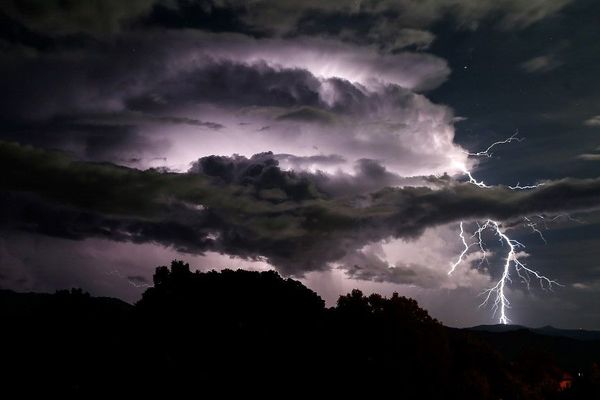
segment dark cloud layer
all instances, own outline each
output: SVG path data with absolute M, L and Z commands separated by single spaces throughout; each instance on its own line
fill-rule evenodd
M 126 288 L 145 284 L 138 268 L 153 256 L 123 258 L 126 248 L 191 258 L 203 253 L 228 262 L 227 256 L 242 256 L 244 265 L 269 263 L 287 274 L 306 275 L 315 285 L 331 276 L 361 279 L 361 289 L 377 282 L 391 290 L 395 283 L 431 288 L 486 287 L 496 270 L 465 267 L 449 281 L 445 267 L 461 244 L 451 225 L 456 221 L 493 217 L 517 240 L 525 232 L 518 228 L 521 216 L 598 209 L 598 52 L 597 4 L 592 0 L 425 0 L 338 0 L 135 0 L 131 1 L 101 0 L 63 1 L 11 0 L 0 3 L 0 200 L 0 275 L 40 277 L 37 288 L 62 287 L 78 276 L 77 282 L 94 281 L 100 262 L 93 259 L 94 245 L 120 249 L 110 263 L 128 269 L 121 277 Z M 551 251 L 524 240 L 533 265 L 576 284 L 565 296 L 578 299 L 598 287 L 591 256 L 572 258 L 571 275 L 559 272 L 560 257 L 543 257 Z M 494 148 L 494 158 L 476 159 L 465 155 L 511 135 L 517 128 L 527 140 Z M 54 254 L 63 278 L 40 274 L 45 254 Z M 572 241 L 579 254 L 597 235 L 595 222 L 581 224 L 590 227 L 589 236 Z M 459 182 L 466 169 L 494 188 L 485 189 Z M 531 191 L 511 191 L 501 184 L 528 184 L 543 180 L 546 184 Z M 27 251 L 38 239 L 47 244 L 34 257 Z M 338 281 L 320 286 L 335 298 Z M 552 245 L 556 247 L 568 233 L 558 232 Z M 437 292 L 425 298 L 443 303 Z M 66 249 L 82 251 L 70 259 Z M 49 251 L 57 242 L 64 248 Z
M 282 171 L 271 154 L 267 153 L 248 158 L 205 157 L 186 174 L 167 173 L 154 170 L 141 171 L 112 165 L 77 162 L 63 155 L 3 142 L 0 148 L 2 168 L 6 173 L 2 181 L 3 225 L 71 238 L 101 237 L 124 241 L 161 243 L 184 251 L 200 253 L 208 250 L 252 258 L 263 257 L 285 273 L 299 275 L 309 271 L 327 269 L 329 263 L 339 260 L 367 244 L 391 237 L 414 238 L 426 228 L 462 219 L 492 218 L 506 220 L 532 214 L 594 209 L 600 206 L 600 180 L 580 180 L 566 179 L 548 183 L 532 191 L 513 191 L 503 187 L 485 189 L 466 183 L 449 182 L 438 189 L 422 187 L 389 188 L 367 195 L 341 198 L 326 193 L 326 183 L 316 175 Z M 379 167 L 365 161 L 363 176 L 382 173 Z
M 501 2 L 489 0 L 470 0 L 451 2 L 440 0 L 413 2 L 409 0 L 389 1 L 369 1 L 341 0 L 333 2 L 310 0 L 301 2 L 289 0 L 264 0 L 248 2 L 243 0 L 135 0 L 124 2 L 113 0 L 86 0 L 77 2 L 21 0 L 7 0 L 0 9 L 9 16 L 32 29 L 57 34 L 84 32 L 97 35 L 111 33 L 130 26 L 157 26 L 174 29 L 199 29 L 220 32 L 241 32 L 252 35 L 283 35 L 292 33 L 299 29 L 310 29 L 319 33 L 325 32 L 350 35 L 354 29 L 372 39 L 393 39 L 393 24 L 415 28 L 424 28 L 448 16 L 455 19 L 456 23 L 471 28 L 484 21 L 492 21 L 503 29 L 525 27 L 559 12 L 570 0 L 529 1 L 519 0 Z M 375 35 L 383 32 L 388 34 L 381 37 Z M 388 29 L 369 29 L 383 26 Z
M 40 1 L 34 0 L 6 0 L 0 10 L 32 29 L 55 34 L 61 34 L 87 32 L 98 34 L 111 33 L 119 30 L 122 25 L 145 14 L 153 4 L 155 0 L 133 0 L 124 2 L 119 0 L 95 0 L 73 1 L 49 0 Z

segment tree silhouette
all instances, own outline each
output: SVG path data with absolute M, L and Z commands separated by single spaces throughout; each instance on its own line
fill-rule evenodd
M 509 341 L 506 346 L 479 333 L 449 329 L 433 318 L 412 299 L 394 294 L 388 298 L 355 290 L 339 298 L 335 307 L 327 308 L 319 296 L 296 280 L 283 278 L 273 271 L 261 272 L 238 270 L 198 272 L 182 261 L 173 261 L 170 266 L 156 267 L 152 286 L 133 307 L 115 299 L 95 298 L 79 289 L 59 291 L 55 294 L 19 294 L 0 290 L 0 317 L 2 321 L 3 362 L 8 372 L 2 378 L 4 393 L 16 393 L 21 397 L 31 395 L 75 395 L 79 397 L 111 396 L 115 393 L 143 396 L 188 397 L 190 393 L 200 396 L 218 391 L 221 395 L 275 395 L 334 393 L 336 397 L 363 393 L 372 399 L 393 393 L 401 398 L 520 399 L 526 400 L 598 398 L 600 345 L 589 344 L 583 357 L 574 364 L 583 372 L 574 379 L 572 389 L 560 392 L 557 379 L 568 363 L 550 358 L 531 346 L 530 337 L 518 332 L 490 337 Z M 569 350 L 577 343 L 569 338 L 566 348 L 553 337 L 546 347 L 560 350 L 573 363 Z M 527 349 L 509 353 L 507 349 Z

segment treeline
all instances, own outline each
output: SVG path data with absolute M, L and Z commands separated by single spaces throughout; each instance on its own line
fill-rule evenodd
M 369 398 L 388 397 L 431 399 L 540 399 L 599 398 L 598 383 L 589 379 L 576 381 L 571 389 L 559 390 L 565 373 L 550 355 L 535 355 L 509 359 L 475 334 L 446 328 L 434 319 L 413 300 L 394 294 L 390 299 L 374 294 L 367 296 L 357 290 L 339 298 L 336 308 L 327 308 L 320 297 L 297 281 L 282 278 L 275 272 L 226 271 L 216 272 L 192 272 L 187 264 L 176 261 L 169 267 L 158 267 L 154 275 L 154 286 L 145 291 L 140 301 L 133 306 L 115 299 L 92 297 L 80 290 L 62 291 L 52 294 L 20 294 L 0 290 L 0 307 L 3 372 L 0 379 L 4 392 L 26 397 L 30 395 L 58 395 L 82 398 L 129 395 L 179 397 L 276 396 L 284 398 L 299 395 L 315 397 L 363 394 Z

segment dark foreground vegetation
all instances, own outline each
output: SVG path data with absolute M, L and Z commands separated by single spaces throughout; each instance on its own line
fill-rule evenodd
M 322 397 L 366 394 L 366 398 L 475 399 L 600 399 L 600 342 L 541 336 L 529 331 L 495 333 L 449 329 L 434 320 L 413 300 L 395 295 L 388 299 L 377 295 L 365 296 L 357 290 L 339 298 L 336 308 L 327 309 L 320 297 L 297 281 L 282 278 L 274 272 L 223 271 L 203 273 L 191 272 L 187 264 L 175 261 L 170 268 L 158 267 L 154 276 L 154 287 L 147 289 L 140 301 L 133 306 L 115 299 L 91 297 L 79 290 L 61 291 L 54 294 L 21 294 L 0 290 L 1 386 L 2 393 L 25 398 L 35 394 L 79 398 L 102 397 L 118 398 L 124 395 L 199 398 L 222 398 L 232 394 L 246 398 L 275 395 L 281 398 L 300 396 Z

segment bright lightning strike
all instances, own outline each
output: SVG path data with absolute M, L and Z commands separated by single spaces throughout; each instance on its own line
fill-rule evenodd
M 533 189 L 544 185 L 544 183 L 534 184 L 536 185 L 531 185 L 521 186 L 520 183 L 516 183 L 518 184 L 513 186 L 507 186 L 512 190 L 524 190 Z
M 552 289 L 553 285 L 561 285 L 557 282 L 552 280 L 525 266 L 519 259 L 518 249 L 525 248 L 523 244 L 509 237 L 498 221 L 488 219 L 482 224 L 476 222 L 478 228 L 470 238 L 477 238 L 475 243 L 468 243 L 465 234 L 463 221 L 460 222 L 460 231 L 459 236 L 463 244 L 464 248 L 456 261 L 452 263 L 448 275 L 452 274 L 460 263 L 464 261 L 472 245 L 477 245 L 482 254 L 480 262 L 487 261 L 487 254 L 481 234 L 488 229 L 493 231 L 503 245 L 507 244 L 508 250 L 504 263 L 501 276 L 495 285 L 481 293 L 486 297 L 480 306 L 487 305 L 493 298 L 493 307 L 494 315 L 498 314 L 500 324 L 508 324 L 510 320 L 506 312 L 510 307 L 510 302 L 507 297 L 506 292 L 507 285 L 512 282 L 511 271 L 513 270 L 529 289 L 532 277 L 538 280 L 542 288 Z M 510 143 L 514 141 L 520 142 L 525 139 L 518 137 L 518 131 L 505 140 L 494 142 L 486 150 L 475 153 L 467 153 L 467 155 L 492 158 L 491 150 L 498 145 Z M 464 166 L 459 167 L 468 178 L 468 182 L 481 188 L 491 188 L 485 182 L 476 180 L 468 169 Z M 524 223 L 546 243 L 546 240 L 534 221 L 525 216 Z M 529 190 L 543 185 L 543 183 L 523 186 L 519 184 L 507 187 L 512 190 Z M 543 220 L 542 216 L 538 217 Z
M 470 183 L 482 188 L 490 188 L 490 186 L 486 184 L 482 181 L 477 181 L 472 175 L 465 167 L 462 171 L 466 174 L 469 179 L 469 183 Z
M 448 273 L 448 275 L 451 275 L 463 259 L 467 253 L 471 245 L 467 244 L 466 240 L 464 236 L 463 222 L 461 220 L 460 225 L 460 232 L 459 236 L 461 239 L 464 246 L 464 249 L 458 258 L 456 262 L 452 264 L 451 268 Z
M 507 144 L 512 142 L 515 141 L 520 142 L 524 140 L 524 138 L 520 138 L 518 137 L 519 131 L 517 130 L 513 135 L 506 139 L 492 143 L 486 150 L 480 152 L 474 153 L 466 152 L 466 154 L 470 156 L 483 157 L 491 158 L 494 154 L 490 152 L 495 146 L 503 144 Z
M 498 237 L 501 243 L 508 245 L 508 251 L 504 263 L 501 276 L 496 285 L 484 291 L 485 298 L 481 306 L 488 304 L 492 298 L 493 302 L 494 315 L 498 312 L 500 323 L 505 324 L 510 322 L 506 311 L 510 308 L 510 303 L 506 295 L 506 290 L 507 284 L 512 282 L 511 275 L 511 270 L 514 270 L 519 278 L 524 282 L 529 290 L 532 277 L 538 280 L 542 288 L 552 289 L 553 285 L 560 285 L 559 283 L 544 276 L 529 268 L 519 260 L 519 254 L 518 249 L 526 248 L 523 244 L 509 237 L 501 227 L 500 223 L 494 220 L 488 219 L 483 224 L 479 225 L 472 237 L 478 236 L 477 242 L 469 244 L 464 240 L 465 249 L 455 264 L 456 265 L 463 261 L 469 247 L 476 244 L 482 249 L 485 249 L 482 239 L 482 233 L 487 229 L 491 229 Z M 464 231 L 461 224 L 461 237 L 464 237 Z
M 469 152 L 465 152 L 468 156 L 484 157 L 491 158 L 494 154 L 490 151 L 496 146 L 513 142 L 514 141 L 521 142 L 525 139 L 518 137 L 518 130 L 508 138 L 500 141 L 495 142 L 489 146 L 486 150 L 474 153 Z M 464 164 L 457 164 L 454 165 L 468 178 L 468 182 L 481 188 L 490 188 L 491 186 L 486 184 L 483 180 L 478 181 Z M 516 185 L 508 186 L 509 189 L 514 190 L 524 190 L 533 189 L 545 184 L 541 183 L 533 185 L 522 185 L 518 182 Z

